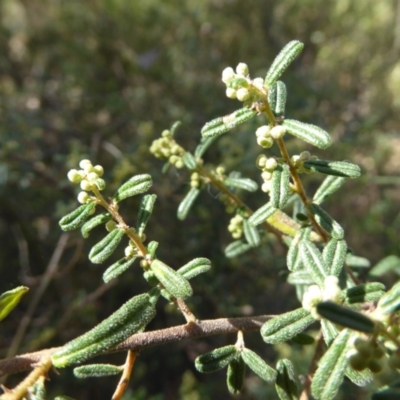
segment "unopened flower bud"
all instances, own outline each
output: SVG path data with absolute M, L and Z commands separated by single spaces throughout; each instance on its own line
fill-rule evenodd
M 82 190 L 89 191 L 92 189 L 92 184 L 87 180 L 85 179 L 81 181 L 80 186 Z
M 86 179 L 90 182 L 92 182 L 96 180 L 97 178 L 98 180 L 98 176 L 96 172 L 91 172 L 87 174 Z
M 93 167 L 93 171 L 100 177 L 104 174 L 104 170 L 102 166 L 101 165 L 97 165 Z
M 238 100 L 241 101 L 245 101 L 249 99 L 250 97 L 250 93 L 247 89 L 243 88 L 241 88 L 237 90 L 236 95 Z
M 271 137 L 275 139 L 280 139 L 284 136 L 286 132 L 286 128 L 285 127 L 281 125 L 277 125 L 271 129 Z
M 264 79 L 262 78 L 255 78 L 252 83 L 254 84 L 252 85 L 256 87 L 260 90 L 264 90 Z
M 270 158 L 266 161 L 265 165 L 265 169 L 268 171 L 274 171 L 276 168 L 278 164 L 278 163 L 275 158 Z
M 243 63 L 239 63 L 236 68 L 236 72 L 238 75 L 247 76 L 249 74 L 249 70 L 247 64 Z
M 236 90 L 232 88 L 227 88 L 226 91 L 226 96 L 231 99 L 235 99 L 236 97 Z
M 257 138 L 257 144 L 266 149 L 272 147 L 273 143 L 273 139 L 272 138 L 268 138 L 261 137 Z
M 228 67 L 224 69 L 222 73 L 222 81 L 225 83 L 227 83 L 236 76 L 234 70 L 230 67 Z
M 75 169 L 73 169 L 68 172 L 67 176 L 70 181 L 74 183 L 80 183 L 82 180 L 82 175 Z
M 115 221 L 111 220 L 107 222 L 105 226 L 107 231 L 110 232 L 116 229 L 117 227 L 117 225 Z
M 266 137 L 264 138 L 270 137 L 270 131 L 271 131 L 269 126 L 267 125 L 265 125 L 258 128 L 255 133 L 257 137 Z
M 77 197 L 79 203 L 84 204 L 86 204 L 90 199 L 90 197 L 88 193 L 84 191 L 83 191 L 79 193 Z

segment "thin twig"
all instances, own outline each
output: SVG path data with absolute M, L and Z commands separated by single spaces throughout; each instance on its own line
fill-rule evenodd
M 120 400 L 125 391 L 130 379 L 130 378 L 136 358 L 137 354 L 138 353 L 130 350 L 129 349 L 127 356 L 126 363 L 125 361 L 123 373 L 116 389 L 112 397 L 112 400 Z

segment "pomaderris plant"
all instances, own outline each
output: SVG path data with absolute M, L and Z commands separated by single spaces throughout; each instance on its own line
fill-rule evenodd
M 203 321 L 190 310 L 190 300 L 193 290 L 189 280 L 211 268 L 210 260 L 201 257 L 190 260 L 183 266 L 169 266 L 155 255 L 158 243 L 146 237 L 145 231 L 156 204 L 156 195 L 147 193 L 152 187 L 152 177 L 145 173 L 131 177 L 110 197 L 102 194 L 106 187 L 101 166 L 82 159 L 79 170 L 72 169 L 68 174 L 69 180 L 82 188 L 78 196 L 79 207 L 61 219 L 60 226 L 65 231 L 79 229 L 86 239 L 93 229 L 104 229 L 104 238 L 91 249 L 88 259 L 95 264 L 105 263 L 122 240 L 126 247 L 119 260 L 105 269 L 102 276 L 105 283 L 136 268 L 149 284 L 148 292 L 136 294 L 109 317 L 87 332 L 59 348 L 44 352 L 39 359 L 25 355 L 35 369 L 18 387 L 6 391 L 1 399 L 45 399 L 44 377 L 49 369 L 85 363 L 98 355 L 114 351 L 127 351 L 127 360 L 124 366 L 105 364 L 85 364 L 74 369 L 77 378 L 122 375 L 113 399 L 120 399 L 132 372 L 137 352 L 149 346 L 209 335 L 237 332 L 236 342 L 197 356 L 195 366 L 200 373 L 211 373 L 223 369 L 227 370 L 227 390 L 236 395 L 243 390 L 246 373 L 256 374 L 268 385 L 275 385 L 276 394 L 281 400 L 313 398 L 319 400 L 334 400 L 345 378 L 357 385 L 366 387 L 383 368 L 400 369 L 400 282 L 388 290 L 380 282 L 361 282 L 353 269 L 354 259 L 348 248 L 344 230 L 323 205 L 347 180 L 361 176 L 360 168 L 352 162 L 320 159 L 306 150 L 296 154 L 289 154 L 287 140 L 293 137 L 323 150 L 331 145 L 330 134 L 320 127 L 292 119 L 285 112 L 287 89 L 280 77 L 303 49 L 303 44 L 295 40 L 287 44 L 273 62 L 265 77 L 251 77 L 248 65 L 240 62 L 235 69 L 228 67 L 222 73 L 222 80 L 226 87 L 226 96 L 241 103 L 236 111 L 208 122 L 201 130 L 202 139 L 192 153 L 184 149 L 174 139 L 177 122 L 149 147 L 152 154 L 166 162 L 165 167 L 187 168 L 190 174 L 190 189 L 178 207 L 177 218 L 184 220 L 201 191 L 213 184 L 219 192 L 218 199 L 224 203 L 227 212 L 233 215 L 227 228 L 232 236 L 232 241 L 225 249 L 226 257 L 231 258 L 262 245 L 261 232 L 266 229 L 287 246 L 288 282 L 296 288 L 298 308 L 277 315 Z M 228 172 L 224 166 L 211 167 L 204 162 L 203 155 L 217 138 L 256 116 L 261 125 L 252 133 L 262 153 L 254 161 L 254 166 L 259 169 L 261 185 L 235 171 Z M 278 359 L 275 365 L 270 365 L 245 344 L 246 332 L 257 330 L 268 347 L 287 341 L 314 346 L 314 356 L 309 361 L 309 373 L 301 378 L 290 359 Z M 156 316 L 156 304 L 163 301 L 173 302 L 187 321 L 185 326 L 146 333 L 146 326 Z M 142 199 L 136 217 L 136 227 L 128 226 L 119 205 L 127 198 L 140 195 Z M 0 296 L 0 317 L 18 301 L 25 289 Z M 400 398 L 399 384 L 380 388 L 373 396 L 374 400 Z M 262 206 L 254 211 L 240 199 L 240 190 L 252 192 L 264 202 Z M 322 179 L 315 193 L 307 193 L 302 180 L 303 174 L 319 174 Z M 4 366 L 10 359 L 0 362 L 0 372 L 9 373 Z M 275 146 L 279 151 L 279 157 L 273 156 L 269 149 Z M 270 314 L 266 303 L 265 314 Z

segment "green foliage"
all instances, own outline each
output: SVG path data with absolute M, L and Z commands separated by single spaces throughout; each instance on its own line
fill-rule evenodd
M 21 286 L 14 289 L 5 292 L 0 295 L 0 321 L 2 320 L 14 309 L 21 299 L 21 298 L 30 288 L 23 286 Z

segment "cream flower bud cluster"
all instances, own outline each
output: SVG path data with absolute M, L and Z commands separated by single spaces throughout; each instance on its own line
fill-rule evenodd
M 106 186 L 105 181 L 100 177 L 103 175 L 104 171 L 103 167 L 99 165 L 93 166 L 90 160 L 84 159 L 79 164 L 80 170 L 73 169 L 68 172 L 67 176 L 70 181 L 74 183 L 79 184 L 82 190 L 78 195 L 78 201 L 82 204 L 84 204 L 94 200 L 87 192 L 95 189 L 99 190 L 103 190 Z
M 262 91 L 266 94 L 266 89 L 264 86 L 264 80 L 261 78 L 257 78 L 253 80 L 250 79 L 248 66 L 244 63 L 239 63 L 237 66 L 235 71 L 230 67 L 225 68 L 222 73 L 222 81 L 227 85 L 226 93 L 227 97 L 233 99 L 238 99 L 239 101 L 251 103 L 257 100 L 257 91 Z
M 164 130 L 162 133 L 161 138 L 154 140 L 150 148 L 150 152 L 156 157 L 167 161 L 172 164 L 177 168 L 181 168 L 185 165 L 182 160 L 182 157 L 185 151 L 181 146 L 179 146 L 173 138 L 171 132 L 168 130 Z
M 384 346 L 377 342 L 375 338 L 371 338 L 357 337 L 354 341 L 352 350 L 351 348 L 347 355 L 350 364 L 355 370 L 360 371 L 369 368 L 372 372 L 376 374 L 381 372 L 387 360 L 384 357 L 386 350 Z M 400 364 L 398 362 L 400 361 L 399 356 L 394 353 L 389 359 L 389 366 L 395 369 L 400 368 Z
M 318 160 L 318 157 L 316 156 L 311 155 L 308 151 L 304 151 L 298 155 L 293 155 L 291 158 L 291 162 L 296 168 L 299 173 L 308 173 L 312 172 L 308 169 L 304 167 L 304 161 L 313 160 Z
M 201 184 L 200 178 L 200 174 L 198 172 L 194 172 L 191 174 L 191 178 L 190 185 L 192 188 L 199 188 Z
M 128 246 L 124 249 L 125 257 L 129 258 L 134 257 L 136 257 L 141 254 L 139 254 L 139 250 L 136 245 L 132 240 L 130 240 Z M 140 234 L 140 239 L 143 243 L 146 239 L 146 236 L 147 235 L 143 234 L 141 236 Z M 130 230 L 135 233 L 137 233 L 136 232 L 135 228 L 130 228 Z
M 263 185 L 262 183 L 261 190 L 267 194 L 270 190 L 271 186 L 271 182 L 273 171 L 277 168 L 278 164 L 278 161 L 273 157 L 269 158 L 265 155 L 260 155 L 256 161 L 257 167 L 261 169 L 262 171 L 261 176 L 263 180 Z
M 338 302 L 340 297 L 341 290 L 339 286 L 339 279 L 335 276 L 327 276 L 324 281 L 324 284 L 322 289 L 317 285 L 311 285 L 303 295 L 302 304 L 304 309 L 308 310 L 315 319 L 321 319 L 321 317 L 318 313 L 316 308 L 317 304 L 323 301 L 329 301 Z
M 231 232 L 233 238 L 235 239 L 239 239 L 243 234 L 243 217 L 237 214 L 231 219 L 229 224 L 228 227 L 228 231 Z

